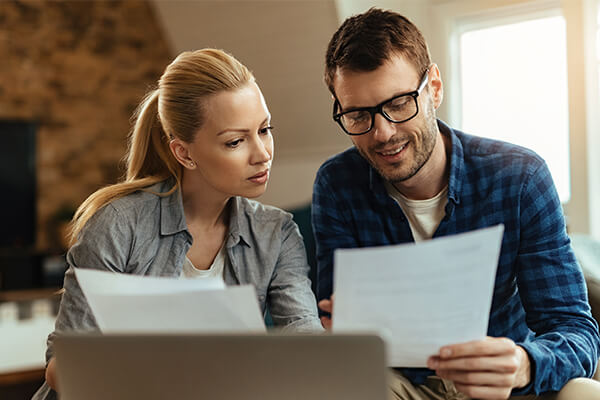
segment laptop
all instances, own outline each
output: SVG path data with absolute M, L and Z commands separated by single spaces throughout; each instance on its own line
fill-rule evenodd
M 373 335 L 293 335 L 271 333 L 266 335 L 67 335 L 56 338 L 54 343 L 61 400 L 101 399 L 122 400 L 187 399 L 228 400 L 386 400 L 387 396 L 385 351 L 382 339 Z

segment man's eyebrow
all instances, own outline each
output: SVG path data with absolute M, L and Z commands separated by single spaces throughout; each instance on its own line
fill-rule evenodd
M 341 104 L 338 99 L 338 103 L 340 106 L 340 112 L 344 112 L 363 109 L 368 109 L 374 107 L 375 107 L 380 104 L 384 103 L 394 98 L 402 96 L 406 96 L 411 94 L 416 91 L 412 90 L 414 91 L 400 91 L 376 105 L 372 106 L 366 106 L 348 107 L 342 110 L 341 105 Z
M 217 136 L 219 136 L 225 133 L 230 132 L 237 132 L 246 133 L 250 131 L 249 129 L 245 128 L 227 128 L 217 133 Z M 270 118 L 270 116 L 267 116 L 261 123 L 260 125 L 264 125 Z

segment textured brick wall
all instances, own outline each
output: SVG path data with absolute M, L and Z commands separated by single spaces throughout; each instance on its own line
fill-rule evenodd
M 149 3 L 142 1 L 16 1 L 0 0 L 0 119 L 24 119 L 38 121 L 37 147 L 38 211 L 37 247 L 41 250 L 49 249 L 54 243 L 49 222 L 52 217 L 63 205 L 77 206 L 92 192 L 103 185 L 115 182 L 123 173 L 121 161 L 126 148 L 126 136 L 130 128 L 130 116 L 147 89 L 154 84 L 172 57 Z

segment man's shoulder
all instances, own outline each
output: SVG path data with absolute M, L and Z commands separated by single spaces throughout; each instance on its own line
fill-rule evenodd
M 322 164 L 317 174 L 317 181 L 324 179 L 333 182 L 357 181 L 363 179 L 368 180 L 370 168 L 369 164 L 362 156 L 355 147 L 351 147 L 346 150 L 331 157 Z
M 477 136 L 454 129 L 454 134 L 461 144 L 465 163 L 468 167 L 482 168 L 506 171 L 505 167 L 510 166 L 513 172 L 530 172 L 545 164 L 544 160 L 534 151 L 522 146 L 500 140 Z

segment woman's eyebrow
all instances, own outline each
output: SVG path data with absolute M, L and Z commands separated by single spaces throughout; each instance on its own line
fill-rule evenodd
M 237 132 L 246 133 L 250 131 L 249 129 L 245 128 L 227 128 L 217 133 L 217 136 L 219 136 L 225 133 L 230 132 Z M 270 120 L 270 116 L 267 116 L 261 123 L 260 125 L 263 125 Z

